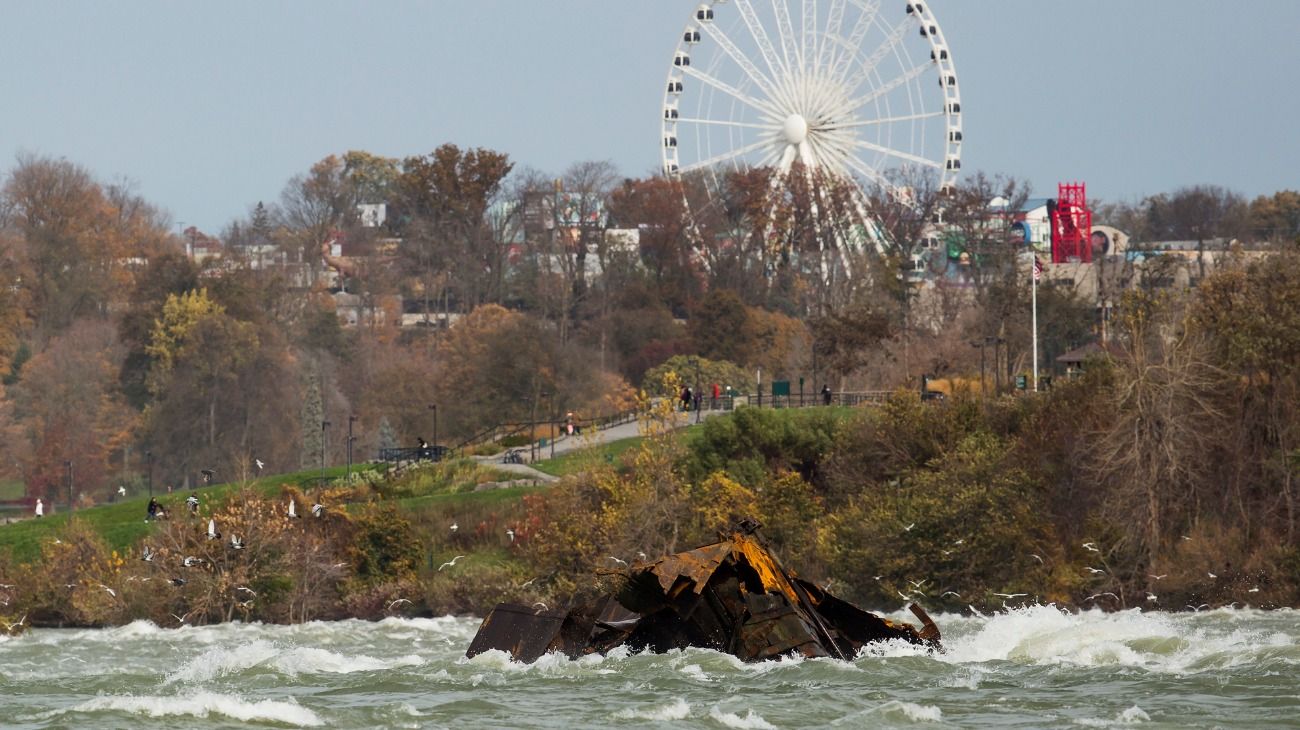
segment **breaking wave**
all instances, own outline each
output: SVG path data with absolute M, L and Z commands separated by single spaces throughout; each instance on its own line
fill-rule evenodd
M 236 696 L 205 691 L 178 697 L 117 695 L 96 697 L 67 709 L 46 714 L 51 717 L 72 713 L 86 713 L 108 711 L 156 718 L 174 716 L 189 716 L 197 718 L 207 718 L 212 715 L 224 716 L 243 722 L 271 722 L 303 727 L 315 727 L 325 724 L 317 714 L 291 700 L 286 701 L 266 700 L 250 702 Z

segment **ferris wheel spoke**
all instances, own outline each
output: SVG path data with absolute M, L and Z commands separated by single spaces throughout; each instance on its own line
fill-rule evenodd
M 846 84 L 851 93 L 869 79 L 871 73 L 892 50 L 896 46 L 913 24 L 909 16 L 894 27 L 879 47 L 861 63 L 856 73 Z
M 832 0 L 828 16 L 825 33 L 826 38 L 838 37 L 842 28 L 846 0 Z M 831 62 L 831 44 L 823 40 L 818 49 L 816 66 L 820 68 L 829 66 Z
M 931 112 L 914 114 L 861 120 L 857 121 L 832 124 L 819 126 L 818 130 L 832 130 L 853 128 L 918 120 L 941 117 L 945 115 L 942 111 Z
M 927 72 L 934 66 L 934 62 L 927 62 L 905 72 L 876 88 L 866 95 L 856 100 L 848 111 L 853 112 L 870 102 L 887 94 Z
M 779 79 L 785 70 L 761 22 L 748 0 L 736 0 L 736 6 L 751 36 L 757 45 L 768 66 L 773 79 Z
M 771 98 L 776 98 L 777 94 L 774 81 L 762 73 L 753 63 L 715 23 L 703 24 L 706 35 L 713 38 L 731 60 L 739 66 L 751 80 Z
M 791 71 L 802 67 L 801 59 L 788 9 L 785 0 L 771 0 L 773 11 L 776 18 L 777 29 L 786 68 Z
M 818 57 L 816 31 L 818 13 L 817 12 L 817 0 L 803 0 L 801 25 L 802 35 L 800 56 L 805 69 L 809 71 L 815 68 Z
M 745 146 L 682 167 L 681 171 L 685 173 L 708 168 L 716 165 L 760 150 L 764 147 L 772 144 L 771 140 L 763 139 Z
M 883 154 L 920 165 L 926 166 L 941 170 L 943 167 L 943 163 L 916 155 L 887 147 L 863 140 L 859 139 L 854 139 L 851 143 L 853 146 Z
M 694 67 L 685 67 L 683 70 L 685 74 L 697 79 L 714 88 L 760 111 L 773 116 L 781 115 L 773 106 L 761 100 L 744 93 L 707 73 L 700 71 Z
M 855 0 L 855 4 L 859 7 L 860 12 L 847 39 L 842 39 L 837 34 L 830 37 L 838 41 L 841 46 L 841 51 L 835 58 L 832 68 L 832 77 L 839 79 L 845 76 L 852 61 L 866 36 L 877 14 L 880 3 L 878 1 L 863 3 Z
M 680 124 L 685 123 L 708 125 L 758 129 L 770 132 L 775 132 L 779 130 L 779 125 L 775 124 L 767 124 L 740 122 L 729 120 L 697 118 L 680 118 L 676 121 Z

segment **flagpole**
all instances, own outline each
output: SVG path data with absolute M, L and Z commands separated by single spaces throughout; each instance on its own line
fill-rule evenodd
M 1033 373 L 1033 391 L 1038 393 L 1039 385 L 1039 377 L 1038 364 L 1039 366 L 1037 327 L 1037 282 L 1040 275 L 1039 270 L 1039 264 L 1035 254 L 1031 263 L 1032 319 Z

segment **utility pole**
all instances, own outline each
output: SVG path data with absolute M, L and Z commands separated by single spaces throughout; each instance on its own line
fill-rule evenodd
M 322 486 L 325 484 L 326 456 L 328 433 L 328 430 L 331 424 L 328 420 L 321 422 L 322 431 L 321 454 L 321 473 L 320 482 Z
M 152 467 L 153 459 L 151 450 L 146 451 L 147 471 L 147 481 L 149 497 L 152 499 L 153 496 L 152 491 Z
M 348 422 L 348 432 L 346 448 L 347 456 L 347 468 L 346 473 L 347 479 L 350 484 L 350 476 L 353 457 L 353 443 L 354 439 L 353 432 L 353 425 L 357 419 L 357 415 L 349 415 Z
M 73 462 L 70 460 L 66 460 L 65 464 L 67 475 L 67 484 L 69 504 L 69 513 L 73 512 Z

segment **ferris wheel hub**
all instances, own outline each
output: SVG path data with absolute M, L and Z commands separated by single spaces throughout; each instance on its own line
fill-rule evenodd
M 807 122 L 803 116 L 799 114 L 791 114 L 785 120 L 783 124 L 783 133 L 786 140 L 789 144 L 797 146 L 801 144 L 806 140 L 808 132 L 808 127 Z

